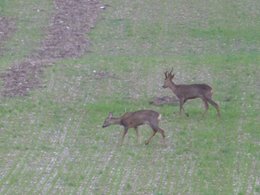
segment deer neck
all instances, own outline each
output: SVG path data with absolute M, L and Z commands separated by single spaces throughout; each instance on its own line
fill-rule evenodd
M 111 121 L 113 124 L 117 124 L 121 125 L 121 122 L 122 118 L 120 117 L 113 117 L 112 119 L 111 117 Z
M 168 87 L 174 92 L 172 93 L 175 93 L 177 85 L 176 87 L 176 84 L 173 82 L 170 83 L 172 84 Z

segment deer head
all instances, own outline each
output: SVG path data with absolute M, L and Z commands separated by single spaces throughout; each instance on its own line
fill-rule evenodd
M 115 124 L 113 122 L 115 121 L 112 120 L 113 114 L 110 112 L 108 116 L 105 120 L 102 126 L 104 128 L 109 126 L 113 124 Z
M 171 72 L 167 73 L 169 72 L 167 71 L 164 73 L 165 75 L 164 85 L 161 87 L 166 88 L 167 88 L 171 86 L 173 82 L 172 81 L 173 77 L 174 79 L 174 74 L 172 74 L 173 69 L 172 68 Z

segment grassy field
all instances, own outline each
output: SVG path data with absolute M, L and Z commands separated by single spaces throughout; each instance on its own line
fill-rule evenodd
M 92 42 L 91 52 L 80 58 L 61 60 L 44 71 L 43 80 L 45 88 L 35 90 L 25 97 L 5 98 L 0 96 L 0 194 L 185 194 L 260 194 L 260 78 L 260 2 L 256 0 L 236 0 L 224 1 L 202 0 L 186 1 L 168 0 L 160 1 L 150 0 L 136 1 L 103 0 L 110 5 L 102 15 L 96 27 L 90 34 Z M 49 16 L 53 8 L 52 1 L 29 0 L 22 4 L 19 0 L 8 1 L 0 1 L 0 14 L 16 19 L 16 32 L 6 44 L 7 52 L 0 59 L 0 71 L 2 72 L 11 64 L 23 58 L 36 48 L 42 36 L 42 29 L 48 25 Z M 190 117 L 178 116 L 178 107 L 174 106 L 157 107 L 149 105 L 149 100 L 155 96 L 173 95 L 170 90 L 161 88 L 164 77 L 163 72 L 173 68 L 176 75 L 176 83 L 209 83 L 214 89 L 214 99 L 220 104 L 222 117 L 217 119 L 215 109 L 211 107 L 206 117 L 202 117 L 203 109 L 201 100 L 193 100 L 184 105 Z M 127 111 L 133 111 L 139 109 L 154 109 L 162 114 L 161 126 L 166 132 L 166 147 L 161 142 L 161 135 L 156 135 L 147 147 L 144 142 L 152 132 L 146 125 L 140 128 L 142 144 L 138 144 L 134 130 L 130 130 L 122 147 L 118 146 L 122 130 L 120 126 L 112 126 L 103 130 L 101 126 L 109 111 L 118 116 Z M 37 12 L 39 6 L 43 11 Z

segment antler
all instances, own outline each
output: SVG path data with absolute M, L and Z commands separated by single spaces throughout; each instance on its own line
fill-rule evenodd
M 163 74 L 165 74 L 165 78 L 169 77 L 168 76 L 168 71 L 167 71 Z
M 172 68 L 169 74 L 171 76 L 173 76 L 172 71 L 173 73 L 173 68 Z
M 166 78 L 170 77 L 173 78 L 174 76 L 175 75 L 171 72 L 173 72 L 173 67 L 170 72 L 166 71 L 165 73 L 164 71 L 165 77 Z

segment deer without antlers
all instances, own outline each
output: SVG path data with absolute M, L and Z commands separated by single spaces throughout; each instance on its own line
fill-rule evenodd
M 205 84 L 198 84 L 182 85 L 184 84 L 179 85 L 175 84 L 172 80 L 174 78 L 174 74 L 172 74 L 172 69 L 171 72 L 166 71 L 165 74 L 165 78 L 163 88 L 170 88 L 175 95 L 176 95 L 179 100 L 180 108 L 180 115 L 184 110 L 183 106 L 186 101 L 190 99 L 200 98 L 204 102 L 205 110 L 204 115 L 207 111 L 209 106 L 208 103 L 209 103 L 213 106 L 214 106 L 217 111 L 217 114 L 219 118 L 220 116 L 220 110 L 218 104 L 214 101 L 212 99 L 212 93 L 213 95 L 212 89 L 209 85 Z
M 120 117 L 113 117 L 112 113 L 110 112 L 107 118 L 106 118 L 102 127 L 104 128 L 114 124 L 122 125 L 124 128 L 124 130 L 120 144 L 121 146 L 123 143 L 124 138 L 127 133 L 129 128 L 133 128 L 135 129 L 138 141 L 139 143 L 139 137 L 138 126 L 145 124 L 147 124 L 152 128 L 153 132 L 153 133 L 148 139 L 145 143 L 147 145 L 155 134 L 160 131 L 164 141 L 165 137 L 164 130 L 159 127 L 159 122 L 161 118 L 161 114 L 155 111 L 151 110 L 138 110 L 140 111 L 132 112 L 128 112 L 124 114 Z

